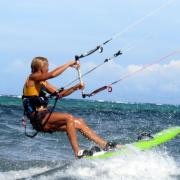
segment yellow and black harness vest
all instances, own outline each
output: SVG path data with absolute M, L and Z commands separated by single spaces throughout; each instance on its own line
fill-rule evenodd
M 44 81 L 40 81 L 40 82 L 35 85 L 36 86 L 27 87 L 26 82 L 23 89 L 23 94 L 22 98 L 24 109 L 24 113 L 29 119 L 31 115 L 31 114 L 36 111 L 37 108 L 42 106 L 47 107 L 48 103 L 48 98 L 46 96 L 46 82 Z

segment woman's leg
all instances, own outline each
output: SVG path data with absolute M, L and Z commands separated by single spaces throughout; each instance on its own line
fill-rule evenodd
M 83 119 L 79 118 L 74 118 L 75 124 L 75 128 L 80 130 L 81 133 L 90 140 L 95 142 L 97 144 L 102 148 L 106 148 L 105 147 L 107 143 L 107 141 L 103 139 L 99 136 L 87 125 Z
M 71 115 L 63 113 L 59 113 L 55 112 L 51 114 L 51 115 L 44 127 L 43 127 L 45 131 L 51 130 L 52 131 L 66 131 L 71 144 L 75 154 L 77 156 L 78 153 L 80 149 L 79 148 L 78 142 L 77 140 L 76 129 L 78 129 L 89 139 L 93 141 L 98 144 L 101 148 L 104 148 L 106 145 L 107 143 L 108 142 L 98 136 L 92 129 L 90 129 L 84 121 L 84 120 L 80 118 L 76 118 Z M 48 116 L 49 115 L 47 115 L 44 120 L 45 121 Z
M 66 131 L 72 147 L 76 157 L 80 149 L 78 144 L 76 132 L 75 123 L 72 115 L 67 114 L 63 113 L 59 113 L 55 112 L 53 113 L 52 113 L 46 124 L 45 123 L 44 128 L 43 126 L 44 131 L 50 131 L 48 130 L 55 131 Z M 44 121 L 46 121 L 46 117 L 47 119 L 49 114 L 48 113 L 44 119 Z

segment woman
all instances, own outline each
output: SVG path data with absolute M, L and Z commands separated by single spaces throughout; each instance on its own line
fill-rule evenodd
M 24 85 L 23 92 L 23 103 L 26 116 L 29 118 L 32 125 L 34 129 L 38 131 L 45 132 L 66 131 L 73 150 L 76 157 L 80 157 L 88 155 L 92 155 L 92 151 L 88 150 L 81 150 L 79 147 L 77 137 L 76 130 L 79 130 L 84 136 L 98 144 L 102 149 L 106 150 L 117 147 L 117 144 L 110 142 L 108 142 L 100 137 L 91 129 L 86 124 L 83 119 L 74 117 L 72 115 L 60 112 L 54 112 L 50 113 L 47 107 L 48 103 L 47 97 L 45 96 L 46 92 L 53 95 L 57 95 L 61 97 L 64 97 L 69 95 L 75 91 L 79 90 L 84 88 L 84 84 L 78 84 L 68 89 L 65 89 L 60 92 L 53 86 L 46 81 L 47 80 L 56 77 L 65 71 L 67 68 L 72 67 L 76 68 L 80 65 L 76 62 L 78 61 L 73 60 L 57 68 L 50 72 L 48 72 L 48 68 L 49 64 L 47 59 L 43 57 L 36 57 L 32 60 L 31 67 L 31 73 L 27 79 Z

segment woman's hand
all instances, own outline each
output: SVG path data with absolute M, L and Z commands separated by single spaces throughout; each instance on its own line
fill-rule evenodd
M 84 83 L 80 83 L 76 85 L 72 88 L 75 90 L 80 90 L 85 88 L 85 84 Z
M 84 83 L 80 83 L 79 85 L 79 89 L 84 89 L 85 88 L 85 84 Z
M 73 68 L 77 68 L 76 69 L 80 67 L 80 65 L 79 61 L 73 60 L 69 62 L 69 66 Z

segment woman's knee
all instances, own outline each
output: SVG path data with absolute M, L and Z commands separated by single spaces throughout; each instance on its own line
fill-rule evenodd
M 74 117 L 70 114 L 66 114 L 65 117 L 67 123 L 75 123 Z
M 75 120 L 75 124 L 76 128 L 82 129 L 80 128 L 82 127 L 85 125 L 85 121 L 81 118 L 76 118 Z

